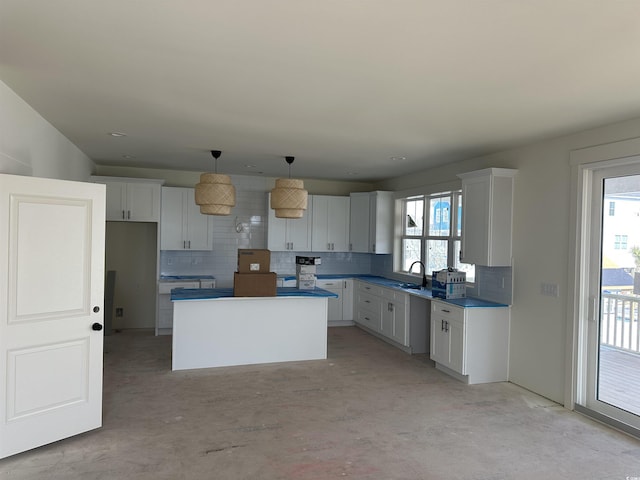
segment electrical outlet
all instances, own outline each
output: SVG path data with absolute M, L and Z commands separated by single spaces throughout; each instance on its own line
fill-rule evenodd
M 116 317 L 123 317 L 123 309 L 122 307 L 118 307 L 117 309 L 116 307 Z
M 558 284 L 546 283 L 542 282 L 544 283 L 541 283 L 541 295 L 555 297 L 559 297 L 559 288 Z

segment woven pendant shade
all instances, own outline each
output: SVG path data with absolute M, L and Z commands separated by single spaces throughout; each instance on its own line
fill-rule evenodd
M 301 218 L 304 212 L 307 208 L 308 193 L 304 188 L 303 180 L 293 179 L 277 179 L 275 183 L 275 187 L 271 192 L 271 208 L 275 210 L 275 216 L 279 218 Z
M 226 175 L 214 173 L 203 173 L 200 178 L 200 183 L 196 184 L 195 189 L 195 203 L 199 205 L 201 214 L 216 215 L 229 215 L 231 212 L 231 207 L 235 206 L 235 188 L 231 183 L 230 177 Z

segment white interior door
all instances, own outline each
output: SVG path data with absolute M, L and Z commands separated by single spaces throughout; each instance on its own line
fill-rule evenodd
M 0 175 L 0 459 L 18 453 L 87 431 L 101 426 L 102 399 L 103 307 L 105 211 L 105 185 L 6 175 Z

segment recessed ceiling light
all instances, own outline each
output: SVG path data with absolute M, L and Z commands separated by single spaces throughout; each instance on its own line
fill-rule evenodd
M 118 132 L 109 132 L 108 134 L 113 137 L 124 137 L 128 135 L 126 133 Z
M 353 171 L 351 172 L 347 172 L 347 175 L 356 175 L 360 174 L 357 172 L 353 172 Z
M 131 159 L 135 158 L 135 156 L 127 154 L 123 154 L 122 157 L 126 159 Z
M 394 156 L 390 157 L 390 160 L 395 161 L 401 161 L 406 160 L 406 157 L 404 156 Z
M 258 166 L 250 164 L 246 164 L 245 167 L 248 168 L 255 168 Z

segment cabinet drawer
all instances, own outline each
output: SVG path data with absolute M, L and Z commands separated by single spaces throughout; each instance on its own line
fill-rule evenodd
M 359 309 L 357 313 L 356 322 L 369 328 L 375 331 L 380 331 L 380 314 L 367 310 L 361 310 Z
M 437 301 L 432 301 L 432 317 L 437 318 L 441 318 L 447 320 L 462 322 L 464 321 L 464 309 L 460 307 Z
M 370 311 L 379 311 L 381 304 L 381 299 L 371 294 L 362 292 L 358 292 L 357 297 L 357 301 L 358 309 L 364 309 Z
M 344 288 L 344 281 L 339 279 L 333 280 L 326 280 L 328 279 L 321 280 L 317 279 L 319 280 L 316 280 L 316 284 L 319 288 L 328 289 L 340 289 Z
M 379 296 L 381 295 L 381 288 L 377 286 L 363 282 L 357 282 L 358 288 L 358 292 L 361 292 Z
M 194 282 L 160 282 L 158 285 L 158 294 L 170 294 L 172 289 L 177 288 L 200 288 L 200 284 L 199 280 Z

